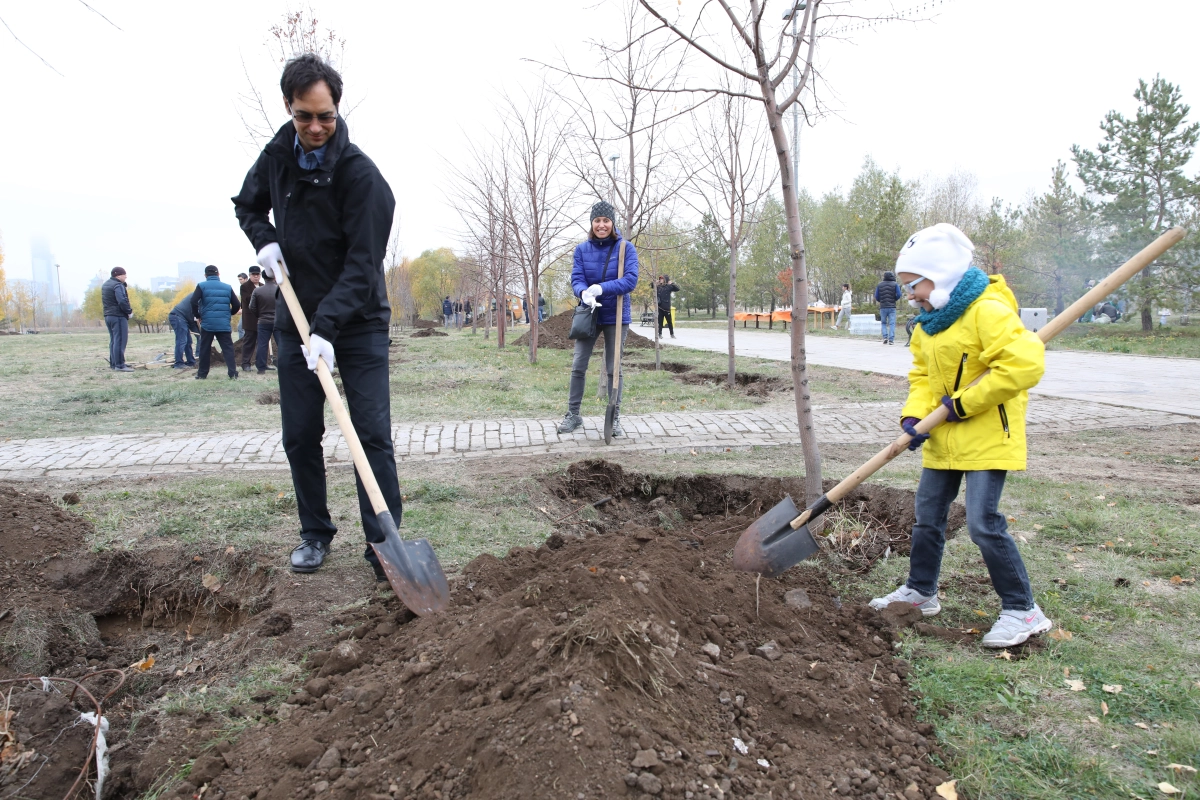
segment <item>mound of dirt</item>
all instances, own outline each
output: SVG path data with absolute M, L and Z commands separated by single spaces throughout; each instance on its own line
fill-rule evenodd
M 661 361 L 660 364 L 662 371 L 678 374 L 690 372 L 695 368 L 691 365 L 679 362 Z M 633 368 L 652 371 L 656 369 L 654 361 L 648 362 L 632 362 L 627 365 Z
M 269 735 L 245 737 L 225 756 L 208 790 L 216 796 L 256 798 L 526 798 L 541 797 L 792 798 L 836 795 L 929 798 L 946 775 L 928 760 L 937 751 L 930 726 L 916 724 L 905 683 L 909 665 L 892 656 L 893 631 L 884 616 L 843 603 L 817 570 L 800 568 L 761 584 L 731 568 L 729 550 L 767 497 L 749 477 L 743 486 L 709 493 L 722 479 L 703 476 L 656 481 L 599 461 L 571 467 L 552 488 L 570 503 L 616 496 L 582 523 L 594 531 L 580 537 L 562 530 L 537 549 L 514 548 L 504 559 L 481 555 L 452 582 L 452 606 L 443 614 L 413 620 L 392 596 L 332 620 L 345 626 L 336 645 L 311 657 L 316 674 L 286 703 Z
M 448 334 L 443 331 L 437 329 L 431 325 L 427 327 L 425 326 L 419 327 L 410 334 L 410 338 L 425 338 L 435 336 L 447 336 Z
M 539 324 L 538 347 L 563 350 L 570 350 L 574 348 L 574 341 L 569 336 L 574 309 L 573 308 L 547 318 Z M 626 337 L 625 349 L 653 349 L 653 341 L 636 333 L 631 328 Z M 515 346 L 529 346 L 530 337 L 528 330 L 512 343 Z M 603 337 L 593 355 L 598 355 L 603 352 Z
M 418 319 L 414 317 L 412 324 L 412 327 L 422 329 L 431 329 L 439 327 L 439 323 L 434 321 Z

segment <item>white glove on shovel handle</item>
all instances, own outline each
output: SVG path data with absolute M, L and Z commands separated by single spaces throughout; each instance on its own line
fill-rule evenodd
M 316 372 L 319 358 L 323 358 L 332 373 L 334 365 L 334 349 L 331 343 L 315 333 L 310 335 L 308 347 L 302 344 L 301 348 L 309 369 Z
M 257 262 L 262 269 L 265 277 L 275 278 L 275 270 L 277 266 L 281 268 L 286 276 L 290 277 L 290 272 L 287 270 L 281 249 L 277 243 L 270 243 L 262 248 L 257 254 Z

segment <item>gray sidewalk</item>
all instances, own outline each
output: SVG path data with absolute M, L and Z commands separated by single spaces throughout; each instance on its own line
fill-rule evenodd
M 1046 355 L 1047 370 L 1042 380 L 1032 393 L 1200 417 L 1200 359 L 1167 358 L 1071 351 L 1048 351 Z M 911 354 L 902 344 L 904 338 L 902 330 L 896 345 L 885 346 L 873 340 L 812 336 L 805 338 L 808 363 L 906 376 L 911 367 Z M 738 355 L 785 361 L 790 360 L 790 337 L 781 333 L 738 328 L 734 339 Z M 663 344 L 716 352 L 727 352 L 727 332 L 721 329 L 676 328 L 676 340 L 666 339 Z
M 556 433 L 556 420 L 515 419 L 455 421 L 398 425 L 392 430 L 398 462 L 561 454 L 583 457 L 630 451 L 665 452 L 711 451 L 798 444 L 799 435 L 794 413 L 789 409 L 656 414 L 621 418 L 627 435 L 607 447 L 602 440 L 602 418 L 585 418 L 584 428 L 563 437 Z M 0 442 L 0 479 L 51 477 L 100 477 L 112 475 L 183 474 L 230 470 L 278 470 L 288 468 L 279 431 L 237 431 L 177 434 L 148 433 L 74 438 L 44 438 Z M 1132 410 L 1081 401 L 1037 398 L 1030 404 L 1028 430 L 1032 435 L 1102 428 L 1169 425 L 1198 421 L 1191 417 L 1154 411 Z M 822 444 L 884 444 L 898 435 L 897 424 L 900 404 L 887 402 L 815 407 L 818 436 Z M 341 435 L 335 431 L 324 436 L 325 458 L 330 463 L 347 465 L 352 461 Z

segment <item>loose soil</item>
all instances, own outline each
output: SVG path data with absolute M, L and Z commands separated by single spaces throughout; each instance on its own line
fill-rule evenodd
M 131 678 L 105 706 L 114 753 L 104 797 L 136 797 L 192 759 L 189 778 L 166 789 L 177 796 L 244 798 L 371 798 L 692 797 L 798 798 L 830 795 L 931 799 L 945 774 L 929 760 L 938 755 L 930 726 L 914 723 L 905 662 L 892 657 L 893 622 L 866 608 L 843 601 L 818 568 L 802 565 L 776 580 L 757 581 L 731 567 L 731 548 L 744 527 L 788 492 L 802 497 L 799 481 L 698 475 L 667 478 L 630 472 L 603 461 L 583 461 L 544 482 L 555 519 L 575 509 L 540 548 L 515 548 L 504 558 L 482 555 L 451 580 L 453 605 L 443 614 L 416 620 L 389 591 L 345 611 L 326 611 L 299 636 L 279 597 L 299 582 L 253 554 L 157 548 L 140 552 L 90 553 L 82 548 L 88 522 L 22 486 L 0 486 L 0 584 L 9 587 L 0 607 L 14 609 L 0 624 L 0 679 L 26 672 L 76 677 L 100 697 L 116 684 L 105 668 L 124 668 Z M 90 741 L 86 725 L 49 742 L 88 706 L 36 685 L 12 693 L 17 745 L 51 759 L 21 792 L 28 797 L 62 797 L 78 773 Z M 244 708 L 176 716 L 140 709 L 159 696 L 243 673 L 264 655 L 263 642 L 279 642 L 270 653 L 312 666 L 311 676 L 282 703 L 268 691 Z M 887 528 L 896 553 L 911 521 L 912 493 L 864 485 L 839 513 L 851 524 Z M 241 717 L 259 718 L 254 731 L 233 742 L 223 731 Z M 0 776 L 0 791 L 31 779 L 33 765 Z M 128 667 L 150 654 L 160 663 L 147 674 Z M 308 592 L 320 591 L 331 576 L 316 575 Z
M 448 334 L 433 327 L 419 327 L 410 334 L 410 338 L 426 338 L 436 336 L 448 336 Z
M 547 318 L 539 324 L 538 347 L 563 350 L 573 350 L 576 341 L 569 338 L 574 309 L 568 310 Z M 653 349 L 654 345 L 652 340 L 638 334 L 631 329 L 626 336 L 625 349 Z M 528 330 L 512 343 L 517 346 L 528 346 L 530 339 L 530 332 Z M 603 352 L 603 338 L 602 336 L 594 355 L 598 355 Z

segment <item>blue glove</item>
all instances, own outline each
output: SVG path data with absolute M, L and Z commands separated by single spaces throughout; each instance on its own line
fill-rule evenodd
M 920 448 L 922 444 L 930 438 L 930 434 L 926 433 L 920 433 L 916 430 L 915 425 L 919 420 L 914 417 L 905 417 L 901 422 L 901 426 L 904 432 L 913 437 L 907 449 L 914 452 Z
M 948 410 L 947 422 L 960 422 L 964 419 L 958 415 L 956 408 L 954 399 L 947 395 L 942 397 L 941 402 Z

